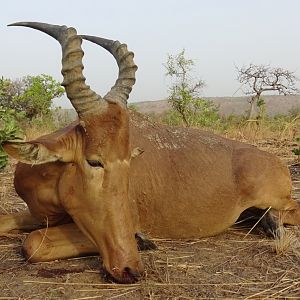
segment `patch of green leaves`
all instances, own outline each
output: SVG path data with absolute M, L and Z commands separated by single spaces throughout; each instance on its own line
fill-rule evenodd
M 52 99 L 61 97 L 64 93 L 64 88 L 53 78 L 50 75 L 42 74 L 37 76 L 26 76 L 20 79 L 11 80 L 11 79 L 0 78 L 0 106 L 7 108 L 13 109 L 17 112 L 23 112 L 28 119 L 31 120 L 38 117 L 51 114 Z
M 189 108 L 185 110 L 185 119 L 189 125 L 193 127 L 214 128 L 219 128 L 221 125 L 221 120 L 218 107 L 211 101 L 206 99 L 196 98 L 198 99 L 190 99 Z M 166 113 L 163 122 L 169 125 L 185 125 L 183 121 L 182 115 L 178 111 L 174 109 Z
M 18 118 L 22 117 L 21 114 L 16 113 L 16 111 L 12 109 L 5 109 L 2 107 L 0 107 L 0 170 L 4 168 L 7 165 L 8 159 L 7 155 L 4 150 L 1 144 L 3 141 L 20 139 L 22 138 L 22 131 L 18 125 L 17 120 Z

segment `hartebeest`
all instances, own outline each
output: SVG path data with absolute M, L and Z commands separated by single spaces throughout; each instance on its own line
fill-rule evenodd
M 125 45 L 97 37 L 81 36 L 109 50 L 116 59 L 119 67 L 119 77 L 111 91 L 103 98 L 90 91 L 82 74 L 82 60 L 81 39 L 73 28 L 37 23 L 16 23 L 17 26 L 26 26 L 41 30 L 56 38 L 62 44 L 64 85 L 68 96 L 79 115 L 79 122 L 53 133 L 29 142 L 7 142 L 2 145 L 7 152 L 21 162 L 17 166 L 15 176 L 15 189 L 27 204 L 30 211 L 9 216 L 1 216 L 0 232 L 18 229 L 32 229 L 42 225 L 48 227 L 31 232 L 23 244 L 24 251 L 29 261 L 44 261 L 99 252 L 103 259 L 104 268 L 119 282 L 133 282 L 144 271 L 134 237 L 142 244 L 148 243 L 139 232 L 145 232 L 152 236 L 170 238 L 194 238 L 218 234 L 233 224 L 244 210 L 253 207 L 264 209 L 272 206 L 270 217 L 283 210 L 283 222 L 296 225 L 300 225 L 300 209 L 298 203 L 291 198 L 291 180 L 287 167 L 275 156 L 259 150 L 253 146 L 226 139 L 198 129 L 169 127 L 151 122 L 141 115 L 132 113 L 130 117 L 126 107 L 127 98 L 135 81 L 135 66 L 132 52 L 128 52 Z M 145 151 L 138 159 L 130 160 L 141 153 L 141 148 Z

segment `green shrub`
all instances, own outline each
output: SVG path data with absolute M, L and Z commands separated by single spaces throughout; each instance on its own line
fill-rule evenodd
M 23 118 L 23 114 L 17 113 L 12 109 L 5 109 L 1 107 L 0 108 L 0 170 L 4 168 L 7 164 L 8 160 L 7 154 L 4 151 L 1 145 L 2 141 L 21 139 L 22 133 L 22 131 L 19 126 L 17 120 Z
M 219 109 L 212 101 L 204 99 L 192 99 L 192 108 L 186 111 L 185 117 L 188 124 L 193 127 L 197 127 L 217 129 L 223 127 L 222 120 L 219 114 Z M 183 119 L 181 114 L 175 110 L 169 110 L 165 115 L 163 119 L 163 123 L 170 125 L 186 125 L 186 123 Z

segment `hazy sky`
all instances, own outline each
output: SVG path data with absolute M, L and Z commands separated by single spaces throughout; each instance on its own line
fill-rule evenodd
M 1 2 L 0 21 L 1 46 L 0 51 L 0 76 L 13 79 L 28 75 L 49 74 L 61 82 L 61 49 L 58 42 L 44 34 L 29 28 L 15 27 L 6 27 L 7 24 L 18 21 L 37 21 L 72 26 L 81 34 L 97 35 L 127 43 L 129 49 L 135 52 L 135 61 L 139 67 L 136 84 L 130 98 L 131 102 L 163 99 L 167 96 L 168 86 L 163 66 L 168 54 L 175 54 L 185 48 L 187 58 L 193 58 L 196 64 L 195 75 L 205 80 L 207 86 L 203 91 L 203 96 L 225 96 L 240 95 L 240 91 L 235 94 L 239 87 L 235 65 L 240 66 L 251 63 L 260 64 L 270 64 L 293 70 L 300 78 L 300 1 L 294 0 L 218 0 L 180 0 L 153 0 L 149 1 L 137 0 L 118 1 L 110 0 L 103 1 L 79 0 L 66 1 L 59 0 L 30 0 L 22 1 L 10 0 Z M 84 61 L 87 83 L 101 95 L 104 95 L 113 84 L 117 76 L 117 68 L 112 56 L 96 45 L 84 42 L 83 46 L 85 53 Z M 58 103 L 66 107 L 67 101 L 63 100 Z

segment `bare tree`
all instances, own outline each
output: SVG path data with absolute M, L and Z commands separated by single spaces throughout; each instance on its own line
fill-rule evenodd
M 251 64 L 248 66 L 244 66 L 240 68 L 237 67 L 238 75 L 237 80 L 242 83 L 244 88 L 243 91 L 246 95 L 250 95 L 249 104 L 250 102 L 250 107 L 248 115 L 248 120 L 252 120 L 256 117 L 255 112 L 255 107 L 259 102 L 262 93 L 269 92 L 275 92 L 282 95 L 294 94 L 299 93 L 300 90 L 296 87 L 296 82 L 300 80 L 294 75 L 294 72 L 280 68 L 273 68 L 268 65 L 259 65 Z

